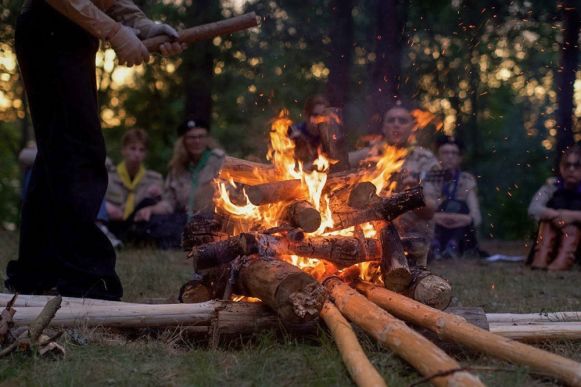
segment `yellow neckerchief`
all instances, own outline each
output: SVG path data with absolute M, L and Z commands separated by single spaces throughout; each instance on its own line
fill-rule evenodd
M 135 206 L 135 190 L 145 175 L 145 169 L 142 164 L 132 181 L 131 179 L 126 166 L 124 162 L 118 164 L 116 169 L 119 176 L 123 185 L 129 192 L 125 203 L 124 210 L 123 218 L 124 220 L 128 218 L 134 210 Z

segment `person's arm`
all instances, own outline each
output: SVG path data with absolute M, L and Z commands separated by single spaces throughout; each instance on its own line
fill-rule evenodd
M 152 214 L 157 214 L 162 215 L 169 214 L 174 212 L 177 204 L 177 196 L 174 188 L 172 184 L 173 179 L 171 173 L 167 178 L 162 196 L 162 200 L 154 205 L 142 208 L 135 215 L 134 221 L 149 221 Z
M 482 218 L 479 206 L 479 202 L 477 194 L 476 186 L 468 192 L 466 200 L 469 211 L 469 215 L 475 227 L 479 226 L 482 222 Z
M 529 215 L 534 218 L 538 221 L 545 220 L 553 220 L 559 215 L 557 210 L 547 207 L 548 202 L 554 193 L 556 189 L 553 184 L 547 183 L 540 188 L 535 194 L 532 199 L 530 204 L 528 210 Z

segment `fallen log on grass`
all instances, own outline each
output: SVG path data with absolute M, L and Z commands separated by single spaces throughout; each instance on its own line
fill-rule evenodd
M 505 338 L 472 325 L 462 318 L 441 311 L 422 304 L 407 297 L 363 281 L 354 283 L 354 287 L 371 301 L 398 317 L 404 320 L 435 332 L 439 338 L 464 345 L 475 351 L 482 352 L 518 364 L 528 366 L 534 371 L 554 377 L 570 385 L 581 386 L 581 364 L 574 361 L 540 349 Z
M 516 324 L 529 324 L 555 322 L 581 322 L 581 312 L 577 311 L 567 311 L 563 312 L 553 312 L 549 313 L 545 312 L 521 314 L 509 313 L 487 313 L 486 318 L 489 323 L 494 323 L 507 325 L 515 323 Z
M 338 309 L 350 320 L 359 326 L 383 345 L 390 349 L 409 363 L 425 377 L 432 377 L 436 375 L 443 375 L 432 378 L 431 382 L 437 386 L 479 386 L 483 385 L 477 377 L 461 369 L 461 365 L 428 340 L 410 328 L 402 321 L 394 317 L 368 300 L 337 277 L 328 277 L 323 283 Z
M 211 301 L 195 304 L 158 304 L 154 305 L 138 304 L 123 304 L 106 301 L 111 305 L 86 305 L 76 304 L 63 307 L 57 311 L 49 326 L 66 328 L 73 327 L 105 327 L 126 328 L 171 327 L 181 326 L 196 327 L 201 332 L 209 329 L 217 321 L 221 333 L 228 334 L 243 334 L 256 332 L 262 329 L 280 326 L 280 319 L 267 307 L 261 303 L 253 303 L 222 301 Z M 29 325 L 41 311 L 43 307 L 16 307 L 14 321 L 16 325 Z
M 489 331 L 514 340 L 528 342 L 536 342 L 554 340 L 581 340 L 581 322 L 546 322 L 544 323 L 536 323 L 532 325 L 522 324 L 502 325 L 495 323 L 489 324 Z
M 332 302 L 326 301 L 321 311 L 320 315 L 331 332 L 346 367 L 354 382 L 360 387 L 378 387 L 387 386 L 383 379 L 374 366 L 370 362 L 362 348 L 350 324 L 337 309 Z

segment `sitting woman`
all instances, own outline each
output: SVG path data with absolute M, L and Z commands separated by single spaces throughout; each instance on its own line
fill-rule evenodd
M 213 199 L 214 193 L 213 179 L 218 175 L 225 157 L 224 151 L 211 144 L 212 140 L 209 136 L 209 125 L 202 120 L 194 119 L 187 119 L 178 129 L 178 138 L 175 144 L 173 155 L 169 165 L 169 173 L 166 180 L 162 200 L 153 206 L 144 208 L 138 211 L 135 217 L 135 221 L 152 221 L 156 226 L 149 230 L 149 234 L 155 239 L 161 248 L 179 247 L 183 228 L 190 217 L 196 214 L 209 216 L 213 215 L 214 209 Z
M 460 166 L 462 159 L 463 143 L 451 136 L 441 135 L 436 140 L 436 148 L 442 171 L 429 178 L 441 194 L 438 202 L 439 206 L 434 216 L 435 226 L 434 239 L 432 245 L 432 252 L 435 259 L 447 257 L 457 258 L 467 251 L 479 252 L 475 229 L 481 222 L 481 216 L 477 194 L 477 183 L 473 175 L 460 170 Z
M 140 210 L 157 203 L 161 198 L 163 179 L 160 173 L 146 169 L 143 163 L 146 157 L 149 141 L 147 133 L 141 129 L 130 129 L 123 135 L 121 153 L 123 160 L 114 168 L 109 171 L 109 181 L 106 196 L 106 208 L 109 222 L 108 223 L 109 229 L 117 236 L 123 240 L 130 236 L 136 213 Z
M 531 269 L 546 269 L 550 271 L 562 271 L 571 269 L 575 261 L 575 254 L 581 238 L 581 146 L 573 145 L 562 156 L 559 169 L 560 177 L 549 179 L 546 184 L 539 189 L 531 201 L 528 211 L 539 223 L 538 234 L 532 255 Z

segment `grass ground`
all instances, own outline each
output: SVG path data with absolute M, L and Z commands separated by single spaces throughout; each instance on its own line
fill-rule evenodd
M 40 385 L 44 386 L 109 385 L 172 385 L 219 386 L 226 385 L 249 386 L 348 386 L 352 384 L 330 337 L 322 330 L 317 337 L 275 337 L 270 331 L 245 341 L 225 343 L 215 350 L 211 350 L 204 344 L 184 340 L 178 330 L 154 334 L 142 331 L 129 336 L 94 330 L 80 330 L 81 334 L 89 340 L 83 346 L 67 336 L 64 341 L 68 352 L 64 359 L 44 359 L 16 354 L 0 360 L 0 385 Z M 477 259 L 436 262 L 431 268 L 450 280 L 456 293 L 452 303 L 457 306 L 481 306 L 488 312 L 531 312 L 569 310 L 581 310 L 581 288 L 578 284 L 581 274 L 578 268 L 571 272 L 556 274 L 530 271 L 520 264 L 510 263 L 485 264 Z M 148 250 L 126 249 L 119 254 L 118 270 L 125 287 L 125 301 L 138 301 L 148 298 L 174 299 L 178 288 L 190 276 L 190 268 L 181 252 L 163 252 Z M 553 380 L 529 374 L 527 370 L 481 355 L 465 352 L 454 353 L 462 365 L 476 368 L 476 372 L 488 386 L 522 386 L 555 385 Z M 416 372 L 388 351 L 381 348 L 366 336 L 361 334 L 361 341 L 368 355 L 390 386 L 406 386 L 421 378 Z M 0 232 L 0 267 L 4 268 L 8 260 L 15 258 L 17 246 L 17 233 Z M 544 349 L 581 361 L 581 344 L 568 341 L 541 344 Z M 521 243 L 489 243 L 486 248 L 490 251 L 521 255 L 527 248 Z

